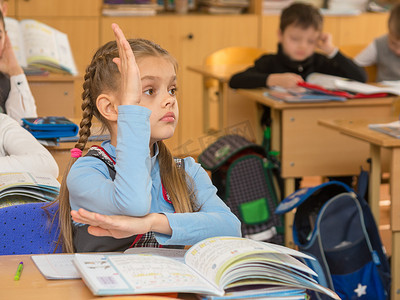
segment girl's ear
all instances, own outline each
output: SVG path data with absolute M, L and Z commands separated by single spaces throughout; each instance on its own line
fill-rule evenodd
M 96 103 L 98 110 L 102 116 L 106 119 L 110 121 L 117 121 L 118 115 L 118 110 L 116 105 L 115 104 L 114 98 L 112 95 L 108 94 L 102 94 L 97 97 L 96 102 Z

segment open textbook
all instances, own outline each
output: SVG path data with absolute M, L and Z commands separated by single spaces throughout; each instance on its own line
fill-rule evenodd
M 368 127 L 373 130 L 398 138 L 400 138 L 400 121 L 393 121 L 395 122 L 376 124 L 369 124 Z
M 59 193 L 60 184 L 53 176 L 37 175 L 26 172 L 10 172 L 4 173 L 0 173 L 0 207 L 25 203 L 42 201 L 43 202 L 51 201 L 55 200 Z
M 25 69 L 30 69 L 33 67 L 46 70 L 52 72 L 65 73 L 75 75 L 77 74 L 77 69 L 75 64 L 67 35 L 45 24 L 35 20 L 29 19 L 19 21 L 13 18 L 5 17 L 5 26 L 18 61 L 21 66 Z
M 312 73 L 306 77 L 306 83 L 319 86 L 325 89 L 330 90 L 334 90 L 351 92 L 353 96 L 360 98 L 366 97 L 367 95 L 373 96 L 387 93 L 389 94 L 400 95 L 400 88 L 397 86 L 381 86 L 368 84 L 336 76 L 318 73 Z
M 306 288 L 327 294 L 334 299 L 340 299 L 334 292 L 318 284 L 311 276 L 317 276 L 314 271 L 292 256 L 308 257 L 306 255 L 292 249 L 276 245 L 243 238 L 227 237 L 216 237 L 203 240 L 188 249 L 184 257 L 184 262 L 168 257 L 146 254 L 119 254 L 115 255 L 99 254 L 75 254 L 74 262 L 83 280 L 95 295 L 113 295 L 182 292 L 202 294 L 222 297 L 236 289 L 244 290 L 253 296 L 266 296 L 270 289 L 281 291 L 281 294 L 274 294 L 273 299 L 282 299 L 284 292 L 289 291 L 304 298 Z

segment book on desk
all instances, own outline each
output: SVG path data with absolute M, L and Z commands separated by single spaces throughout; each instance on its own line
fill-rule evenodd
M 396 121 L 388 123 L 373 124 L 369 124 L 368 127 L 373 130 L 383 133 L 396 138 L 400 138 L 400 121 Z
M 75 254 L 74 262 L 82 278 L 94 295 L 116 295 L 179 292 L 200 294 L 205 299 L 240 299 L 245 295 L 253 297 L 261 297 L 279 299 L 290 295 L 297 299 L 304 299 L 308 288 L 328 295 L 334 299 L 340 299 L 334 292 L 318 284 L 316 280 L 311 277 L 317 274 L 310 268 L 292 256 L 306 257 L 306 255 L 292 249 L 273 244 L 265 243 L 243 238 L 227 237 L 216 237 L 203 240 L 187 250 L 182 262 L 175 259 L 157 255 L 141 254 Z
M 20 21 L 10 17 L 6 17 L 4 21 L 15 54 L 18 62 L 27 74 L 44 74 L 39 70 L 44 70 L 52 72 L 77 75 L 78 73 L 68 38 L 66 34 L 54 28 L 36 20 L 28 19 Z
M 336 76 L 318 73 L 311 73 L 306 79 L 306 81 L 298 83 L 298 87 L 293 89 L 286 89 L 279 87 L 273 87 L 264 95 L 290 103 L 324 102 L 329 101 L 345 101 L 348 99 L 371 98 L 376 98 L 385 97 L 389 94 L 400 95 L 400 88 L 393 86 L 377 86 L 359 82 Z
M 26 172 L 4 172 L 0 174 L 0 208 L 3 207 L 20 204 L 35 202 L 47 202 L 54 201 L 59 194 L 60 184 L 53 176 L 39 175 Z

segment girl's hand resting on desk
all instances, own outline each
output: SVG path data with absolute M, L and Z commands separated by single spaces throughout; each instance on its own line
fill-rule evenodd
M 144 234 L 150 231 L 152 231 L 168 235 L 173 234 L 167 218 L 164 214 L 152 213 L 142 217 L 137 217 L 117 215 L 105 215 L 88 211 L 82 208 L 77 211 L 73 210 L 71 212 L 72 219 L 76 222 L 89 225 L 88 230 L 89 233 L 95 236 L 110 236 L 116 238 L 124 238 L 139 234 Z
M 304 82 L 303 78 L 299 75 L 294 73 L 275 73 L 275 74 L 268 75 L 266 84 L 268 88 L 269 87 L 278 86 L 287 89 L 293 89 L 298 87 L 298 82 Z
M 113 61 L 118 67 L 118 69 L 121 75 L 120 86 L 120 105 L 126 105 L 139 104 L 141 99 L 142 89 L 141 79 L 139 69 L 136 62 L 133 52 L 129 43 L 125 37 L 122 31 L 118 25 L 114 23 L 112 26 L 116 40 L 119 52 L 119 57 L 113 59 Z

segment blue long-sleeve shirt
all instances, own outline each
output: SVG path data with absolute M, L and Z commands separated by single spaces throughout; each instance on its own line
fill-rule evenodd
M 117 215 L 142 216 L 152 213 L 164 213 L 168 219 L 172 232 L 172 236 L 154 233 L 158 243 L 165 245 L 191 245 L 206 238 L 214 236 L 241 236 L 240 222 L 220 198 L 216 194 L 216 190 L 205 170 L 191 158 L 184 158 L 184 164 L 187 174 L 192 177 L 196 190 L 199 211 L 191 213 L 174 213 L 173 205 L 164 200 L 162 190 L 159 165 L 157 157 L 158 149 L 153 157 L 150 157 L 149 143 L 150 137 L 150 124 L 149 119 L 151 111 L 144 107 L 132 105 L 119 106 L 117 147 L 112 146 L 110 141 L 103 142 L 102 146 L 115 161 L 116 176 L 114 182 L 110 176 L 107 166 L 100 160 L 94 157 L 82 157 L 78 159 L 69 172 L 67 179 L 67 185 L 69 190 L 71 209 L 76 210 L 81 208 L 107 215 Z

